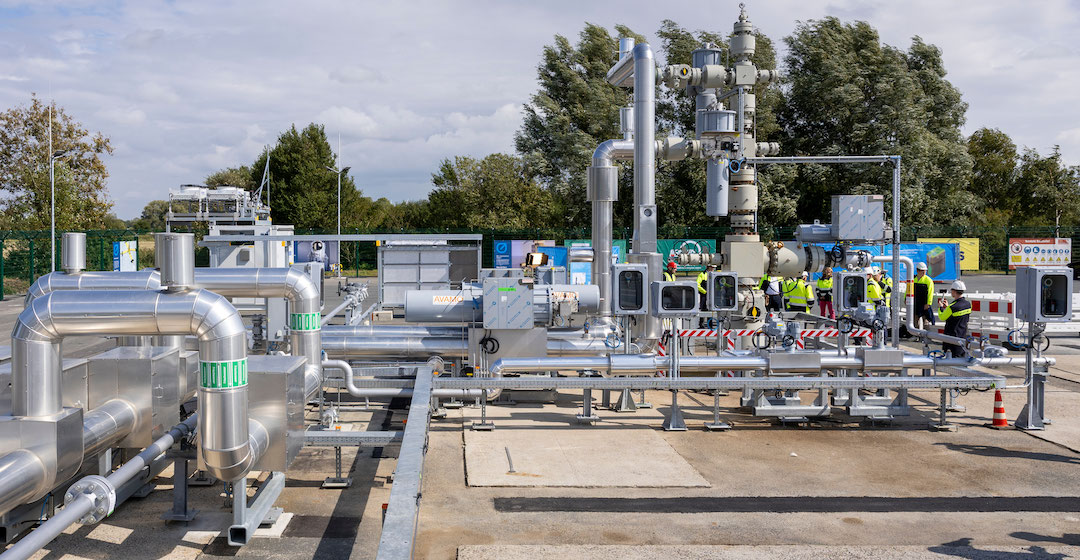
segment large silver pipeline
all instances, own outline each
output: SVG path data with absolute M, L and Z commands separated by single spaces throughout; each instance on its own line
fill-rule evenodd
M 634 194 L 635 198 L 634 239 L 634 251 L 640 253 L 651 253 L 657 251 L 657 221 L 655 199 L 655 108 L 656 66 L 652 49 L 646 42 L 635 46 L 633 50 L 634 64 L 634 83 L 633 87 L 634 107 Z
M 322 347 L 329 358 L 368 358 L 372 357 L 389 358 L 425 358 L 433 356 L 441 356 L 457 358 L 466 357 L 468 353 L 468 341 L 462 338 L 426 337 L 349 337 L 327 336 L 322 338 Z
M 34 299 L 55 291 L 82 290 L 155 290 L 160 289 L 159 273 L 155 270 L 143 270 L 134 272 L 89 272 L 85 271 L 73 274 L 62 272 L 53 272 L 39 277 L 30 287 L 25 298 L 24 306 L 28 306 Z
M 290 308 L 289 329 L 293 356 L 303 356 L 307 362 L 305 369 L 305 386 L 308 391 L 305 395 L 309 399 L 322 383 L 321 350 L 321 309 L 319 288 L 310 276 L 295 268 L 195 268 L 194 282 L 198 287 L 212 291 L 226 297 L 283 297 L 288 299 Z
M 503 358 L 495 361 L 489 368 L 492 375 L 500 376 L 509 373 L 522 373 L 567 370 L 603 372 L 612 375 L 652 375 L 656 372 L 671 369 L 671 356 L 613 354 L 605 357 L 515 358 Z M 810 370 L 806 368 L 785 366 L 781 368 L 770 369 L 770 359 L 765 356 L 680 356 L 678 369 L 683 372 L 714 372 L 722 370 L 747 371 L 762 371 L 769 370 L 776 373 L 802 373 Z M 1005 357 L 977 359 L 940 359 L 914 354 L 904 354 L 902 368 L 928 369 L 940 366 L 974 366 L 997 367 L 1024 364 L 1022 359 Z M 844 369 L 863 370 L 863 360 L 856 355 L 843 355 L 820 353 L 820 367 L 814 362 L 813 370 Z
M 395 337 L 381 336 L 325 336 L 322 340 L 323 349 L 329 358 L 342 359 L 377 358 L 425 358 L 436 356 L 459 358 L 468 356 L 468 342 L 466 338 L 458 337 L 428 337 L 406 336 Z M 547 354 L 555 356 L 595 356 L 613 351 L 602 338 L 552 338 L 547 340 Z
M 37 299 L 20 314 L 12 336 L 12 359 L 13 411 L 16 416 L 47 416 L 62 411 L 60 353 L 61 342 L 65 336 L 102 334 L 159 335 L 193 334 L 199 337 L 200 367 L 199 405 L 201 412 L 200 444 L 208 471 L 218 479 L 229 481 L 242 477 L 256 458 L 250 451 L 247 411 L 246 331 L 240 315 L 224 296 L 205 290 L 175 292 L 135 291 L 63 291 L 50 293 Z
M 423 326 L 401 325 L 377 325 L 359 326 L 327 325 L 322 327 L 322 336 L 327 337 L 331 336 L 340 337 L 430 337 L 463 338 L 467 337 L 467 328 L 462 326 Z
M 116 489 L 142 473 L 144 469 L 173 445 L 175 441 L 188 435 L 196 426 L 197 416 L 193 415 L 176 426 L 136 456 L 107 477 L 90 476 L 73 485 L 72 488 L 83 488 L 82 492 L 69 489 L 71 500 L 65 498 L 65 505 L 59 512 L 9 548 L 0 558 L 4 560 L 23 560 L 29 558 L 59 535 L 67 528 L 89 514 L 97 508 L 108 509 L 102 513 L 100 517 L 109 516 L 116 504 Z M 93 493 L 89 489 L 98 490 L 98 494 Z
M 91 456 L 108 448 L 119 441 L 134 429 L 137 419 L 137 411 L 131 403 L 121 398 L 114 398 L 85 414 L 83 420 L 83 451 L 85 456 Z

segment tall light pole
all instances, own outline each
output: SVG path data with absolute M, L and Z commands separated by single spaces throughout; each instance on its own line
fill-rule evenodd
M 55 258 L 55 185 L 54 162 L 58 159 L 68 154 L 71 150 L 62 150 L 54 151 L 52 137 L 52 107 L 50 103 L 49 110 L 49 136 L 48 140 L 49 158 L 50 188 L 50 251 L 51 263 L 50 272 L 56 271 Z
M 325 166 L 327 170 L 331 171 L 337 175 L 337 233 L 340 237 L 341 231 L 341 181 L 342 175 L 347 174 L 351 167 L 347 166 L 340 170 L 340 171 L 330 166 Z

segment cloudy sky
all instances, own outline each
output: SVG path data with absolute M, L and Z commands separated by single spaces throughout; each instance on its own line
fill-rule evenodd
M 666 17 L 687 28 L 729 31 L 738 13 L 738 2 L 654 2 L 440 0 L 381 1 L 267 0 L 256 2 L 131 0 L 25 2 L 0 0 L 0 109 L 28 102 L 31 92 L 54 100 L 89 128 L 111 137 L 116 153 L 108 159 L 110 192 L 120 218 L 135 218 L 149 199 L 166 198 L 169 187 L 199 182 L 216 169 L 249 163 L 290 124 L 323 123 L 332 139 L 341 136 L 343 160 L 366 195 L 397 200 L 423 198 L 430 188 L 430 174 L 442 158 L 512 150 L 522 105 L 536 88 L 535 70 L 542 47 L 557 33 L 575 38 L 585 21 L 610 27 L 620 22 L 650 37 Z M 762 0 L 746 2 L 752 22 L 777 41 L 791 32 L 796 22 L 834 15 L 845 20 L 868 20 L 888 44 L 906 47 L 914 34 L 943 48 L 948 75 L 970 104 L 966 133 L 983 126 L 1001 127 L 1019 144 L 1045 151 L 1059 143 L 1068 162 L 1080 163 L 1080 2 L 1073 0 L 946 2 L 939 1 Z

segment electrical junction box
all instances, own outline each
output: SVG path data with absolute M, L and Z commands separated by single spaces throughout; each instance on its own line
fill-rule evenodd
M 533 327 L 534 320 L 532 284 L 513 278 L 485 278 L 482 285 L 483 301 L 483 326 L 487 329 L 528 329 Z
M 554 266 L 541 266 L 536 268 L 534 276 L 536 284 L 544 285 L 563 284 L 569 284 L 568 275 L 566 267 Z
M 696 282 L 690 281 L 676 281 L 674 282 L 652 282 L 651 287 L 651 298 L 653 315 L 661 317 L 688 317 L 698 315 L 698 295 Z
M 709 311 L 735 311 L 738 307 L 738 274 L 731 272 L 708 272 L 707 287 L 707 306 Z
M 618 264 L 612 266 L 612 277 L 611 304 L 612 312 L 616 315 L 645 315 L 648 311 L 648 292 L 647 288 L 648 268 L 646 264 L 638 263 Z
M 848 241 L 882 241 L 891 237 L 891 230 L 888 229 L 884 212 L 884 197 L 880 195 L 834 195 L 832 199 L 832 234 L 835 240 Z
M 1066 268 L 1021 267 L 1016 270 L 1016 318 L 1024 321 L 1037 323 L 1068 322 L 1072 317 L 1072 302 L 1073 282 L 1072 269 Z
M 835 274 L 834 285 L 834 303 L 837 311 L 853 311 L 866 301 L 866 274 L 861 272 L 840 271 Z

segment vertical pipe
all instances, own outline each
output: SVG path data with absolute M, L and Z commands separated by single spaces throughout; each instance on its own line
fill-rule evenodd
M 67 232 L 62 235 L 61 268 L 66 274 L 76 274 L 82 272 L 86 267 L 86 237 L 85 233 L 73 232 Z
M 634 192 L 635 196 L 634 251 L 640 253 L 654 253 L 657 248 L 656 230 L 657 222 L 655 199 L 655 105 L 656 67 L 652 50 L 648 44 L 642 43 L 633 48 L 634 61 Z
M 900 257 L 899 253 L 900 235 L 900 209 L 901 157 L 896 155 L 894 159 L 893 182 L 893 199 L 892 203 L 893 227 L 892 259 L 894 288 L 891 295 L 892 318 L 892 333 L 891 342 L 894 347 L 899 347 L 899 281 L 898 283 Z

